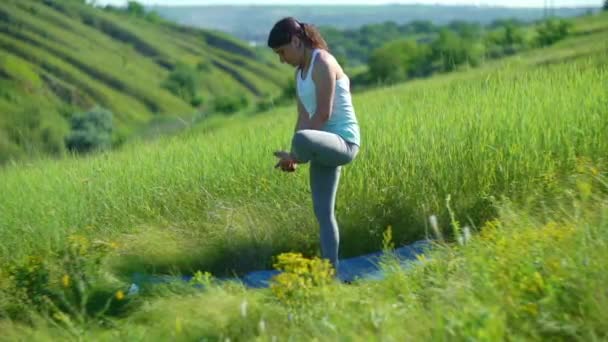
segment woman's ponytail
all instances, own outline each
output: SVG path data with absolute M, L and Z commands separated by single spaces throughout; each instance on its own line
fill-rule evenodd
M 277 22 L 271 30 L 268 40 L 268 46 L 273 49 L 289 43 L 293 36 L 297 36 L 310 48 L 324 49 L 328 51 L 328 47 L 319 30 L 311 24 L 301 23 L 292 17 L 286 17 Z
M 320 49 L 329 50 L 326 42 L 323 38 L 319 30 L 315 27 L 309 24 L 305 23 L 299 23 L 302 29 L 304 41 L 307 43 L 308 47 Z

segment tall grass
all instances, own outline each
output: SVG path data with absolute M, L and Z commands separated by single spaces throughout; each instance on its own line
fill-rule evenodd
M 606 326 L 608 298 L 605 289 L 608 282 L 607 252 L 608 234 L 608 181 L 606 171 L 586 162 L 579 162 L 577 170 L 564 180 L 556 194 L 561 199 L 547 206 L 543 213 L 508 201 L 498 203 L 499 217 L 485 223 L 481 231 L 464 244 L 451 246 L 439 244 L 405 270 L 389 259 L 382 264 L 386 277 L 381 281 L 360 281 L 347 286 L 334 284 L 294 288 L 289 282 L 281 282 L 276 288 L 250 291 L 237 284 L 203 281 L 207 289 L 199 290 L 186 283 L 159 285 L 128 300 L 131 307 L 128 318 L 114 317 L 105 327 L 92 323 L 83 326 L 65 318 L 55 327 L 36 313 L 28 326 L 18 321 L 0 320 L 0 327 L 8 339 L 52 340 L 56 339 L 112 341 L 121 340 L 264 340 L 322 341 L 347 340 L 440 340 L 459 341 L 534 340 L 578 341 L 605 340 L 608 336 Z M 533 192 L 533 201 L 544 202 L 543 192 Z
M 588 58 L 575 63 L 546 67 L 524 72 L 507 68 L 489 72 L 475 81 L 449 76 L 371 92 L 354 98 L 362 132 L 362 151 L 353 164 L 344 168 L 338 196 L 337 213 L 341 228 L 341 252 L 344 257 L 379 249 L 383 229 L 392 224 L 396 243 L 402 244 L 424 236 L 426 217 L 437 213 L 446 231 L 450 231 L 446 201 L 448 196 L 459 221 L 474 227 L 495 216 L 491 200 L 505 196 L 522 199 L 531 190 L 552 191 L 552 180 L 573 170 L 578 157 L 585 156 L 601 164 L 607 152 L 606 66 L 595 67 L 596 58 Z M 33 253 L 48 253 L 61 246 L 68 235 L 79 233 L 132 241 L 142 249 L 129 247 L 127 252 L 146 265 L 165 271 L 171 266 L 182 270 L 207 269 L 218 272 L 270 266 L 270 257 L 280 251 L 297 250 L 311 256 L 317 249 L 317 229 L 311 209 L 306 164 L 296 174 L 282 174 L 273 169 L 272 150 L 288 147 L 296 109 L 289 107 L 252 118 L 235 117 L 224 126 L 201 135 L 193 134 L 126 149 L 119 153 L 60 162 L 48 161 L 1 170 L 0 226 L 1 256 L 9 259 Z M 174 251 L 146 249 L 146 241 L 153 236 L 162 237 L 159 241 L 174 242 Z M 163 262 L 165 252 L 174 256 Z

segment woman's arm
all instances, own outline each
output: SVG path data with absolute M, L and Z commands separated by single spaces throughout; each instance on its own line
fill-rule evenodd
M 294 133 L 298 131 L 299 130 L 308 129 L 310 126 L 310 118 L 309 113 L 308 113 L 297 95 L 297 89 L 296 92 L 297 110 L 298 114 L 294 130 Z M 294 80 L 297 84 L 298 71 L 296 70 L 294 74 Z
M 311 121 L 308 113 L 301 102 L 297 97 L 296 95 L 297 100 L 298 114 L 298 116 L 294 131 L 294 135 L 299 130 L 309 129 Z M 295 161 L 295 155 L 293 152 L 293 147 L 292 145 L 289 153 L 289 157 L 294 161 Z
M 295 131 L 306 129 L 310 128 L 311 121 L 309 115 L 309 114 L 304 107 L 299 98 L 297 98 L 298 116 Z
M 329 59 L 325 54 L 319 54 L 315 63 L 312 75 L 313 81 L 315 83 L 317 104 L 315 113 L 310 122 L 310 129 L 320 130 L 329 119 L 331 114 L 335 90 L 336 78 L 336 71 Z

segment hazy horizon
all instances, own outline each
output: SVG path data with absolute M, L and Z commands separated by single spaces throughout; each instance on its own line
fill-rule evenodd
M 187 6 L 236 5 L 310 5 L 371 5 L 404 4 L 439 5 L 456 5 L 485 6 L 518 7 L 541 8 L 545 6 L 562 7 L 602 7 L 602 0 L 379 0 L 375 1 L 365 0 L 339 0 L 315 1 L 289 0 L 139 0 L 138 2 L 148 6 Z M 99 5 L 107 5 L 107 4 L 119 6 L 126 4 L 127 0 L 97 0 L 88 2 L 93 2 Z

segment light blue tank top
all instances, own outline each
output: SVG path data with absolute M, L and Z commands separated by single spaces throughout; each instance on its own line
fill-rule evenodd
M 361 141 L 359 127 L 352 101 L 350 90 L 350 81 L 347 75 L 344 75 L 336 81 L 332 111 L 328 120 L 322 128 L 323 131 L 331 132 L 339 135 L 345 140 L 360 146 Z M 316 113 L 316 91 L 314 82 L 312 79 L 312 72 L 315 60 L 319 50 L 316 48 L 313 52 L 310 65 L 305 79 L 302 79 L 302 70 L 298 70 L 297 75 L 297 94 L 304 107 L 311 117 Z

